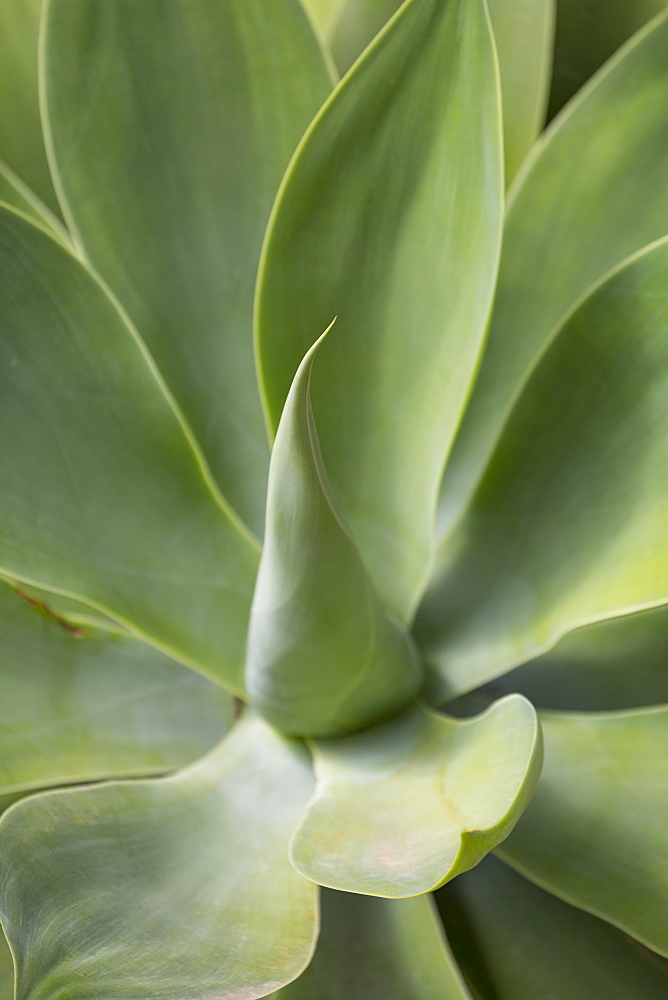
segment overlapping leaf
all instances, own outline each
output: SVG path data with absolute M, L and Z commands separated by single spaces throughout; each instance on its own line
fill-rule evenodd
M 323 346 L 313 384 L 314 411 L 325 462 L 335 492 L 381 597 L 399 617 L 408 618 L 423 586 L 431 555 L 434 510 L 442 468 L 477 361 L 496 270 L 501 212 L 501 181 L 498 97 L 491 37 L 482 0 L 412 0 L 345 79 L 309 130 L 283 185 L 269 230 L 258 285 L 258 355 L 270 426 L 275 430 L 294 375 L 315 336 L 337 316 L 336 334 Z
M 419 631 L 433 670 L 431 695 L 440 699 L 471 688 L 544 651 L 569 630 L 586 623 L 663 603 L 668 595 L 668 536 L 667 527 L 668 439 L 665 432 L 668 409 L 668 241 L 664 241 L 630 261 L 596 289 L 568 319 L 528 381 L 509 420 L 468 513 L 453 540 L 453 567 L 434 588 L 423 610 Z
M 272 1000 L 471 1000 L 445 940 L 432 898 L 428 896 L 394 900 L 323 890 L 321 894 L 321 924 L 319 942 L 312 962 L 300 978 L 274 995 Z
M 133 638 L 76 625 L 27 604 L 14 590 L 3 584 L 0 595 L 2 698 L 0 702 L 0 798 L 54 785 L 79 782 L 113 776 L 142 775 L 186 765 L 216 744 L 232 723 L 232 699 L 219 688 Z
M 253 287 L 263 233 L 281 176 L 304 130 L 332 87 L 330 72 L 299 0 L 163 0 L 159 4 L 124 0 L 99 4 L 83 0 L 49 0 L 45 42 L 44 87 L 50 147 L 66 213 L 88 258 L 116 292 L 147 343 L 203 447 L 221 488 L 237 511 L 257 530 L 261 531 L 268 453 L 253 367 L 252 322 Z
M 460 515 L 482 473 L 503 425 L 504 415 L 528 370 L 553 330 L 577 300 L 597 280 L 631 254 L 668 232 L 668 131 L 665 127 L 665 111 L 668 100 L 668 15 L 631 43 L 572 105 L 537 146 L 528 169 L 514 193 L 507 215 L 499 280 L 488 343 L 474 390 L 446 469 L 441 505 L 444 528 L 452 525 Z
M 591 1000 L 662 1000 L 668 986 L 668 963 L 613 927 L 564 903 L 528 882 L 496 859 L 489 857 L 478 866 L 437 893 L 438 903 L 451 946 L 476 1000 Z
M 542 744 L 537 720 L 531 705 L 518 695 L 502 699 L 477 718 L 461 721 L 416 707 L 389 722 L 344 739 L 314 742 L 316 792 L 291 844 L 291 858 L 299 871 L 321 884 L 346 891 L 390 897 L 405 897 L 425 893 L 478 863 L 481 858 L 508 835 L 533 793 L 542 764 Z
M 302 971 L 315 947 L 317 888 L 292 869 L 287 856 L 287 840 L 314 785 L 308 755 L 301 745 L 284 740 L 250 716 L 205 760 L 171 778 L 103 785 L 91 789 L 43 794 L 17 804 L 0 820 L 0 845 L 4 862 L 0 878 L 0 913 L 18 964 L 17 1000 L 66 995 L 74 1000 L 95 996 L 117 1000 L 207 998 L 253 1000 L 283 986 Z
M 280 730 L 294 735 L 332 736 L 353 731 L 398 711 L 413 701 L 423 681 L 419 659 L 406 630 L 384 612 L 332 495 L 322 459 L 312 412 L 309 389 L 314 359 L 322 337 L 305 356 L 291 387 L 274 444 L 270 468 L 265 539 L 251 611 L 247 646 L 246 685 L 253 704 Z
M 544 776 L 526 815 L 509 842 L 501 848 L 501 856 L 539 884 L 567 901 L 606 919 L 661 954 L 668 956 L 668 713 L 666 706 L 634 712 L 584 715 L 543 713 L 541 717 L 545 732 L 546 756 Z
M 5 304 L 1 320 L 0 408 L 3 442 L 0 470 L 3 514 L 0 530 L 0 568 L 6 575 L 85 600 L 190 663 L 240 689 L 242 680 L 245 633 L 257 560 L 256 549 L 215 496 L 198 457 L 143 348 L 118 308 L 91 274 L 48 235 L 5 208 L 0 211 L 0 293 Z
M 14 972 L 12 955 L 3 933 L 0 928 L 0 1000 L 14 1000 Z

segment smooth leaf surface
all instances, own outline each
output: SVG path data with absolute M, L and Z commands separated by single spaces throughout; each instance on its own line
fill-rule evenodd
M 666 8 L 666 0 L 558 0 L 553 78 L 550 99 L 550 116 L 554 115 L 625 41 L 655 15 Z
M 232 723 L 233 699 L 218 687 L 133 638 L 58 621 L 25 602 L 13 589 L 3 585 L 0 591 L 0 619 L 2 634 L 0 657 L 2 696 L 0 703 L 0 797 L 54 785 L 163 771 L 190 763 L 218 742 Z
M 12 954 L 0 927 L 0 1000 L 14 1000 L 14 971 Z
M 77 1000 L 94 996 L 112 1000 L 208 998 L 253 1000 L 283 986 L 305 968 L 316 941 L 317 889 L 293 870 L 287 858 L 287 840 L 314 785 L 309 761 L 304 746 L 284 740 L 253 716 L 245 718 L 214 752 L 195 765 L 171 778 L 102 785 L 92 789 L 44 794 L 14 805 L 0 820 L 0 843 L 4 860 L 0 883 L 0 912 L 18 964 L 17 1000 L 42 1000 L 65 996 Z
M 392 900 L 326 890 L 321 891 L 321 930 L 313 960 L 301 977 L 274 995 L 272 1000 L 471 1000 L 444 937 L 432 898 L 428 896 Z
M 629 255 L 668 233 L 668 131 L 664 125 L 668 97 L 668 17 L 664 17 L 620 54 L 558 120 L 538 143 L 512 195 L 507 215 L 498 287 L 488 342 L 476 384 L 445 472 L 441 502 L 441 521 L 449 529 L 461 514 L 482 474 L 502 428 L 505 414 L 528 371 L 556 326 L 590 286 Z
M 345 739 L 314 742 L 316 792 L 291 843 L 291 859 L 299 871 L 320 884 L 342 890 L 387 897 L 407 897 L 426 892 L 468 869 L 507 836 L 530 799 L 541 771 L 542 753 L 540 730 L 532 705 L 517 695 L 498 702 L 481 715 L 464 722 L 417 707 L 388 722 Z
M 668 986 L 668 963 L 613 927 L 564 903 L 528 882 L 492 856 L 477 867 L 438 892 L 436 896 L 449 941 L 476 1000 L 664 1000 Z
M 569 630 L 588 623 L 664 603 L 668 594 L 668 438 L 665 432 L 668 406 L 668 240 L 632 259 L 593 292 L 567 320 L 524 387 L 469 510 L 452 543 L 454 554 L 451 568 L 434 587 L 425 604 L 418 629 L 426 657 L 433 668 L 429 696 L 439 700 L 473 688 L 548 649 Z
M 329 27 L 337 12 L 341 4 L 341 0 L 303 0 L 305 7 L 311 14 L 320 30 L 326 35 Z
M 41 125 L 38 92 L 38 40 L 42 0 L 0 0 L 0 156 L 17 175 L 55 212 L 60 212 L 48 166 Z
M 668 953 L 668 706 L 629 712 L 602 714 L 541 713 L 545 736 L 545 771 L 529 810 L 509 842 L 500 849 L 501 856 L 528 877 L 560 897 L 607 920 L 664 956 Z
M 382 607 L 331 493 L 314 423 L 309 390 L 314 360 L 323 337 L 306 354 L 288 395 L 274 445 L 270 467 L 265 539 L 252 606 L 247 643 L 246 686 L 252 702 L 263 716 L 283 732 L 301 736 L 333 736 L 351 732 L 398 711 L 413 702 L 424 680 L 416 650 L 401 624 L 389 618 Z
M 83 600 L 120 621 L 179 658 L 220 679 L 236 690 L 241 689 L 246 626 L 257 562 L 257 550 L 217 500 L 201 464 L 138 339 L 105 291 L 80 263 L 42 231 L 8 210 L 0 210 L 0 296 L 5 304 L 1 318 L 0 415 L 4 445 L 0 462 L 0 488 L 4 500 L 0 531 L 0 569 L 10 577 Z
M 317 335 L 338 316 L 335 333 L 322 348 L 313 382 L 313 405 L 325 463 L 332 486 L 379 593 L 392 612 L 405 619 L 411 615 L 431 559 L 434 512 L 442 468 L 475 369 L 496 270 L 501 212 L 501 178 L 498 100 L 492 43 L 482 0 L 412 0 L 337 89 L 308 132 L 285 179 L 268 232 L 259 279 L 257 322 L 259 368 L 270 426 L 275 432 L 295 371 Z
M 221 488 L 234 507 L 257 532 L 261 531 L 268 453 L 254 370 L 252 340 L 253 288 L 262 239 L 274 196 L 290 157 L 310 121 L 332 88 L 331 72 L 298 0 L 161 0 L 160 4 L 121 0 L 100 4 L 82 0 L 49 0 L 44 52 L 44 95 L 54 169 L 66 214 L 89 260 L 115 291 L 140 331 L 201 444 Z
M 0 202 L 5 203 L 29 216 L 41 225 L 51 229 L 52 233 L 65 245 L 69 245 L 69 236 L 60 221 L 4 161 L 0 160 Z

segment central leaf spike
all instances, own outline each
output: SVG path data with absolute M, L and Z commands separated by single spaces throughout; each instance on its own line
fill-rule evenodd
M 304 736 L 335 736 L 350 733 L 397 712 L 414 700 L 423 682 L 417 653 L 405 628 L 383 609 L 332 494 L 321 455 L 310 399 L 310 379 L 314 358 L 330 327 L 306 354 L 294 378 L 278 427 L 270 464 L 264 548 L 257 579 L 250 620 L 246 666 L 246 685 L 252 703 L 267 720 L 286 734 Z

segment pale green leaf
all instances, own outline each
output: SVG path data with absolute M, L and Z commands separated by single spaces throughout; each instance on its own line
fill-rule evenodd
M 299 871 L 320 884 L 347 891 L 390 897 L 405 897 L 427 892 L 471 867 L 508 835 L 531 797 L 541 770 L 542 740 L 533 706 L 520 696 L 508 696 L 475 718 L 462 721 L 416 707 L 391 721 L 345 739 L 314 742 L 316 791 L 291 843 L 291 859 Z
M 235 691 L 241 689 L 246 626 L 257 559 L 256 549 L 217 500 L 201 464 L 139 340 L 104 289 L 82 265 L 42 231 L 8 210 L 0 210 L 0 296 L 4 304 L 1 320 L 0 417 L 4 445 L 0 459 L 0 489 L 4 500 L 0 529 L 0 568 L 5 575 L 86 601 L 180 658 L 227 682 Z
M 270 225 L 259 278 L 257 325 L 259 364 L 270 426 L 275 430 L 295 372 L 315 337 L 338 316 L 335 332 L 321 350 L 313 382 L 314 412 L 331 484 L 381 597 L 400 618 L 408 618 L 422 589 L 431 559 L 434 512 L 443 463 L 459 420 L 478 357 L 496 271 L 501 210 L 501 177 L 498 99 L 492 44 L 482 0 L 411 0 L 341 84 L 307 133 L 286 178 Z
M 299 979 L 274 995 L 271 1000 L 471 1000 L 448 946 L 432 898 L 427 896 L 391 900 L 323 889 L 321 895 L 321 929 L 317 948 L 312 962 Z
M 587 80 L 628 38 L 656 14 L 666 8 L 666 0 L 557 0 L 557 15 L 554 68 L 549 112 L 551 117 L 568 101 Z
M 560 897 L 607 920 L 659 953 L 668 956 L 668 729 L 668 706 L 635 711 L 604 714 L 541 713 L 545 736 L 545 770 L 532 804 L 511 839 L 501 848 L 501 856 L 529 878 Z
M 288 395 L 272 452 L 269 479 L 265 540 L 253 599 L 247 644 L 246 685 L 252 702 L 270 722 L 287 734 L 313 736 L 333 736 L 353 731 L 396 712 L 414 700 L 424 680 L 417 653 L 402 625 L 389 617 L 382 608 L 333 497 L 322 460 L 309 392 L 313 362 L 323 337 L 306 354 Z
M 492 856 L 477 867 L 438 892 L 436 896 L 449 941 L 476 1000 L 664 1000 L 668 989 L 668 963 L 616 929 L 562 902 L 528 882 Z
M 207 998 L 253 1000 L 285 985 L 305 968 L 316 942 L 317 888 L 291 868 L 286 845 L 314 784 L 307 753 L 302 745 L 281 738 L 253 716 L 245 718 L 216 750 L 196 765 L 170 778 L 100 785 L 91 789 L 43 794 L 14 805 L 0 820 L 3 866 L 0 878 L 0 912 L 18 964 L 17 1000 L 46 1000 L 50 998 L 121 1000 Z
M 0 160 L 0 202 L 6 203 L 31 217 L 36 222 L 51 229 L 52 233 L 65 245 L 70 245 L 69 237 L 61 222 L 4 161 Z
M 339 0 L 338 6 L 329 20 L 327 27 L 328 41 L 337 65 L 342 73 L 347 71 L 357 58 L 397 11 L 404 0 Z
M 476 385 L 446 469 L 441 500 L 442 528 L 450 528 L 462 512 L 482 474 L 501 430 L 505 415 L 525 375 L 553 331 L 580 296 L 598 279 L 628 256 L 668 232 L 668 129 L 664 126 L 668 96 L 668 17 L 664 17 L 630 44 L 554 124 L 537 145 L 515 189 L 508 209 L 499 279 L 489 337 Z
M 303 0 L 304 5 L 310 13 L 321 32 L 326 35 L 331 24 L 341 6 L 342 0 Z
M 2 692 L 0 703 L 0 798 L 52 785 L 75 783 L 113 776 L 142 775 L 171 769 L 191 762 L 219 741 L 232 722 L 232 698 L 215 685 L 133 638 L 70 624 L 32 608 L 12 589 L 3 584 L 0 590 L 0 669 Z
M 57 199 L 49 171 L 41 126 L 38 93 L 38 40 L 42 0 L 0 0 L 0 156 L 31 190 L 55 212 L 59 212 Z
M 529 379 L 511 415 L 468 512 L 453 538 L 453 565 L 435 585 L 424 606 L 418 630 L 426 657 L 433 668 L 430 694 L 438 700 L 471 689 L 550 648 L 565 633 L 584 624 L 664 603 L 668 595 L 668 338 L 668 241 L 663 241 L 629 261 L 585 299 L 560 330 Z
M 134 0 L 94 3 L 85 0 L 49 0 L 44 51 L 43 83 L 53 167 L 66 214 L 89 260 L 115 291 L 138 328 L 205 451 L 217 481 L 235 509 L 259 532 L 262 525 L 268 452 L 253 363 L 252 334 L 253 288 L 263 233 L 280 179 L 302 134 L 332 88 L 331 74 L 299 0 L 166 0 L 138 3 Z

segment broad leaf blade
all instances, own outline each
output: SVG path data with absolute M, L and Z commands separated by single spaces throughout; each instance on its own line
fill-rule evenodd
M 478 378 L 445 472 L 441 503 L 442 528 L 449 529 L 462 513 L 482 473 L 502 429 L 505 416 L 527 372 L 564 316 L 593 283 L 631 254 L 668 233 L 668 131 L 664 126 L 668 94 L 668 15 L 636 39 L 598 76 L 537 145 L 509 204 L 497 292 L 489 336 Z
M 300 978 L 274 995 L 272 1000 L 471 1000 L 445 940 L 432 898 L 428 896 L 394 900 L 323 890 L 321 894 L 321 924 L 319 941 L 312 961 Z
M 498 98 L 492 44 L 482 0 L 412 0 L 345 79 L 309 130 L 282 187 L 268 232 L 259 279 L 257 320 L 259 364 L 270 426 L 275 431 L 293 376 L 315 336 L 337 316 L 336 334 L 323 346 L 313 384 L 314 411 L 328 475 L 380 596 L 400 618 L 409 618 L 422 587 L 431 556 L 434 509 L 442 468 L 477 361 L 496 270 L 501 209 L 501 183 Z
M 81 264 L 43 232 L 12 212 L 0 209 L 0 296 L 3 302 L 0 378 L 0 410 L 4 445 L 0 462 L 0 482 L 4 507 L 0 533 L 0 567 L 5 575 L 79 598 L 126 624 L 176 656 L 241 690 L 246 626 L 257 559 L 255 547 L 218 502 L 196 454 L 138 339 L 101 286 Z
M 436 896 L 450 944 L 476 1000 L 608 1000 L 663 1000 L 668 986 L 668 963 L 613 927 L 564 903 L 528 882 L 492 856 L 477 867 L 438 892 Z
M 668 241 L 664 241 L 629 261 L 585 299 L 560 330 L 525 385 L 468 512 L 453 539 L 453 564 L 432 590 L 424 606 L 418 629 L 427 658 L 433 666 L 431 696 L 440 699 L 471 689 L 550 648 L 565 633 L 584 624 L 664 603 L 668 594 L 668 534 L 666 530 L 666 484 L 668 480 L 668 344 L 665 334 L 668 317 Z
M 501 848 L 500 855 L 532 880 L 560 897 L 607 920 L 659 953 L 668 956 L 668 801 L 668 707 L 597 715 L 542 713 L 547 753 L 544 775 L 527 814 L 508 843 Z
M 15 805 L 0 821 L 0 842 L 4 859 L 0 887 L 0 911 L 18 963 L 18 1000 L 68 995 L 73 1000 L 94 996 L 112 1000 L 209 998 L 254 1000 L 284 985 L 304 969 L 315 945 L 317 889 L 289 866 L 287 841 L 313 785 L 308 755 L 302 746 L 284 740 L 250 716 L 207 758 L 172 778 L 109 784 L 86 790 L 44 794 Z
M 218 687 L 133 638 L 83 627 L 50 617 L 25 603 L 12 589 L 3 585 L 0 591 L 0 619 L 3 640 L 0 650 L 2 697 L 0 704 L 0 797 L 55 785 L 164 771 L 187 764 L 211 748 L 232 724 L 232 699 Z
M 268 453 L 255 376 L 252 345 L 253 288 L 262 238 L 274 196 L 290 157 L 309 122 L 332 88 L 330 70 L 298 0 L 163 0 L 158 4 L 121 0 L 100 4 L 82 0 L 49 0 L 44 51 L 45 106 L 54 168 L 66 212 L 88 258 L 117 294 L 142 335 L 204 449 L 217 481 L 235 509 L 259 532 L 262 524 Z
M 265 539 L 251 611 L 247 645 L 246 684 L 252 703 L 282 732 L 302 736 L 333 736 L 348 733 L 394 713 L 414 701 L 423 680 L 417 654 L 406 631 L 383 610 L 333 497 L 322 460 L 311 405 L 309 388 L 315 355 L 324 338 L 320 339 L 306 355 L 295 377 L 284 408 L 273 449 L 270 468 Z
M 478 863 L 484 855 L 507 836 L 530 799 L 539 777 L 542 759 L 542 744 L 537 719 L 531 705 L 519 696 L 509 696 L 473 719 L 461 721 L 416 707 L 393 720 L 346 739 L 315 742 L 316 791 L 303 820 L 292 839 L 291 858 L 297 869 L 318 883 L 345 891 L 389 897 L 405 897 L 425 893 Z

